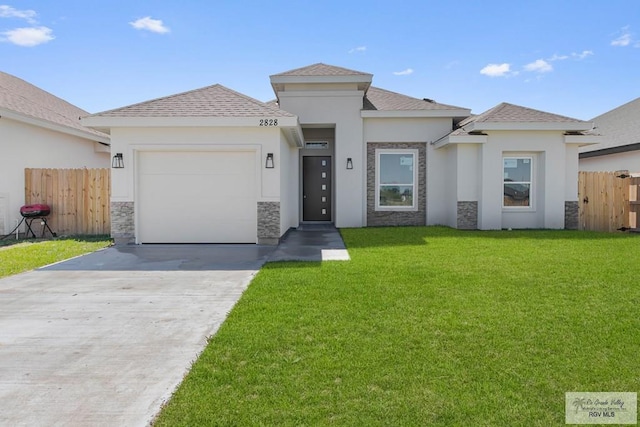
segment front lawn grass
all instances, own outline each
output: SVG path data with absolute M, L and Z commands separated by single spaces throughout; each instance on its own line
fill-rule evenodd
M 92 237 L 62 238 L 51 240 L 41 240 L 25 241 L 8 245 L 9 241 L 4 240 L 5 245 L 0 245 L 0 278 L 27 271 L 70 258 L 97 250 L 110 245 L 111 241 L 108 237 L 104 236 Z
M 302 263 L 270 263 L 261 270 L 156 421 L 157 426 L 257 425 L 300 426 L 330 425 L 395 426 L 564 426 L 565 414 L 564 394 L 568 391 L 637 391 L 640 383 L 640 236 L 566 231 L 514 231 L 474 232 L 435 227 L 341 229 L 352 259 L 348 262 Z

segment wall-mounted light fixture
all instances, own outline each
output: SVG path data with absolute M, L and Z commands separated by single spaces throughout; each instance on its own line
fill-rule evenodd
M 113 156 L 112 161 L 112 168 L 124 168 L 123 155 L 122 153 L 117 153 Z
M 350 158 L 347 158 L 346 169 L 353 169 L 353 163 L 352 158 L 348 157 Z
M 266 168 L 274 168 L 274 157 L 273 153 L 268 153 L 266 158 L 265 167 Z

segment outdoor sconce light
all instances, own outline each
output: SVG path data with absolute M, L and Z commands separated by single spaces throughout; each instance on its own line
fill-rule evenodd
M 117 153 L 113 156 L 112 161 L 112 168 L 124 168 L 123 155 L 122 153 Z
M 266 158 L 265 167 L 266 168 L 274 168 L 274 157 L 273 153 L 268 153 Z
M 353 169 L 353 165 L 352 158 L 348 157 L 350 158 L 347 158 L 346 169 Z

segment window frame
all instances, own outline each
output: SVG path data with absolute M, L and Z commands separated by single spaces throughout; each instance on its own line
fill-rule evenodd
M 418 211 L 418 203 L 419 185 L 418 181 L 419 173 L 419 149 L 400 149 L 388 148 L 390 149 L 375 149 L 375 211 Z M 386 154 L 409 155 L 413 156 L 413 183 L 409 184 L 380 184 L 380 163 L 381 156 Z M 381 185 L 412 186 L 412 206 L 386 206 L 380 205 L 380 191 Z
M 509 155 L 503 155 L 502 160 L 502 181 L 501 183 L 502 187 L 501 191 L 502 197 L 502 209 L 509 211 L 534 211 L 535 209 L 534 203 L 535 197 L 535 169 L 534 156 L 530 155 L 516 155 L 513 154 Z M 513 184 L 520 184 L 529 185 L 529 206 L 507 206 L 504 202 L 504 189 L 506 183 Z M 504 168 L 505 160 L 529 160 L 530 168 L 530 181 L 504 181 L 505 166 Z

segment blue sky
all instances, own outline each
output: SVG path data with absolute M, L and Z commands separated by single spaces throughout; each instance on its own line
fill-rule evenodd
M 0 1 L 0 68 L 93 113 L 218 83 L 263 101 L 275 98 L 269 83 L 269 75 L 320 62 L 374 74 L 373 85 L 419 98 L 430 98 L 439 102 L 470 108 L 476 114 L 504 101 L 587 120 L 640 96 L 640 0 L 526 1 L 362 1 L 356 0 L 184 1 L 137 0 L 88 1 L 72 0 Z

